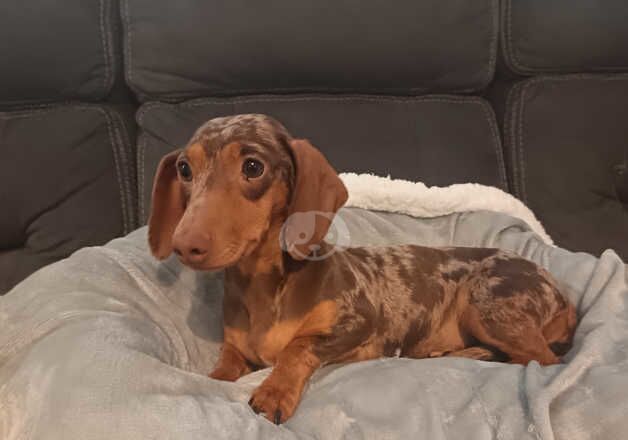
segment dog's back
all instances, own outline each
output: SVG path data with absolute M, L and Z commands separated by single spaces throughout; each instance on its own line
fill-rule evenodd
M 529 345 L 509 354 L 509 358 L 514 361 L 523 355 L 519 351 L 533 350 L 537 355 L 539 350 L 536 345 L 569 344 L 575 325 L 575 310 L 563 296 L 547 271 L 531 262 L 515 255 L 495 249 L 479 248 L 433 248 L 410 245 L 403 246 L 350 248 L 333 254 L 325 265 L 331 273 L 322 279 L 320 289 L 324 297 L 337 302 L 338 322 L 334 330 L 335 339 L 355 341 L 356 349 L 339 354 L 341 360 L 362 359 L 380 356 L 426 357 L 452 353 L 477 345 L 485 345 L 506 353 L 513 340 L 529 341 Z M 558 361 L 543 349 L 543 362 L 550 363 Z M 541 344 L 540 335 L 546 340 Z

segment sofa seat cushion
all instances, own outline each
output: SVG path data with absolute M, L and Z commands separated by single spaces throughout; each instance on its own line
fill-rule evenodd
M 394 2 L 357 2 L 349 0 L 326 2 L 280 0 L 268 3 L 245 0 L 220 1 L 212 0 L 122 0 L 127 83 L 145 100 L 183 100 L 201 96 L 302 92 L 347 92 L 415 95 L 430 92 L 455 92 L 479 90 L 489 83 L 494 73 L 498 33 L 498 0 L 398 0 Z
M 215 117 L 239 113 L 266 113 L 280 120 L 295 137 L 307 138 L 323 152 L 339 172 L 367 172 L 412 180 L 420 180 L 429 185 L 448 185 L 453 183 L 474 182 L 506 188 L 505 173 L 498 131 L 493 112 L 487 102 L 480 98 L 469 97 L 431 96 L 416 98 L 401 98 L 366 96 L 265 96 L 245 98 L 199 99 L 178 104 L 148 103 L 139 110 L 138 121 L 141 128 L 138 150 L 141 219 L 145 219 L 148 213 L 153 177 L 159 161 L 164 154 L 186 144 L 196 129 L 207 120 Z
M 79 247 L 102 244 L 135 228 L 135 202 L 133 169 L 134 161 L 130 146 L 130 136 L 118 113 L 106 107 L 82 104 L 51 107 L 37 110 L 0 113 L 0 204 L 2 211 L 0 218 L 0 294 L 5 293 L 15 284 L 40 267 L 67 256 Z
M 518 83 L 509 94 L 505 126 L 505 141 L 510 173 L 515 193 L 534 210 L 556 242 L 563 247 L 599 254 L 606 248 L 614 248 L 624 259 L 628 259 L 628 205 L 625 172 L 628 161 L 628 127 L 625 116 L 628 99 L 628 75 L 603 76 L 591 75 L 569 75 L 558 77 L 539 77 Z

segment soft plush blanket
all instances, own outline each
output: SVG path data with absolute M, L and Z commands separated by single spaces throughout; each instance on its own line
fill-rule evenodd
M 507 195 L 497 196 L 498 212 L 478 211 L 459 200 L 427 211 L 428 218 L 416 218 L 418 207 L 430 204 L 424 187 L 400 191 L 398 184 L 378 196 L 358 195 L 365 180 L 345 178 L 355 205 L 397 212 L 369 211 L 358 207 L 341 209 L 339 221 L 352 246 L 403 243 L 498 247 L 518 253 L 548 268 L 577 307 L 580 320 L 573 347 L 562 364 L 543 368 L 535 362 L 522 366 L 452 358 L 414 360 L 394 358 L 325 367 L 315 374 L 294 417 L 280 427 L 253 413 L 246 403 L 252 390 L 270 372 L 267 368 L 244 377 L 234 384 L 209 379 L 207 375 L 218 356 L 221 338 L 221 273 L 195 273 L 172 259 L 159 263 L 148 254 L 145 228 L 101 247 L 82 249 L 66 260 L 47 267 L 28 278 L 0 300 L 0 439 L 105 439 L 409 439 L 622 439 L 628 435 L 628 281 L 627 268 L 612 250 L 597 259 L 587 254 L 575 254 L 550 245 L 539 224 Z M 471 201 L 475 195 L 470 186 L 458 192 Z M 405 195 L 396 199 L 391 192 Z

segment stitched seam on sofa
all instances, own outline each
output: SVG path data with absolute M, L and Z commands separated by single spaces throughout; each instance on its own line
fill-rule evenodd
M 15 101 L 4 101 L 0 102 L 1 109 L 0 110 L 0 114 L 5 113 L 18 113 L 26 111 L 32 111 L 45 110 L 53 108 L 57 108 L 62 106 L 75 104 L 78 101 L 68 100 L 59 100 L 51 99 L 49 100 L 33 100 L 29 104 L 27 100 L 21 102 Z
M 126 231 L 129 229 L 127 208 L 126 203 L 126 199 L 124 195 L 124 185 L 121 168 L 119 153 L 114 135 L 112 126 L 113 122 L 108 112 L 103 109 L 98 109 L 104 116 L 106 120 L 108 133 L 110 139 L 114 162 L 116 169 L 118 185 L 119 194 L 121 205 L 123 221 L 123 230 Z
M 516 115 L 518 121 L 520 122 L 517 126 L 517 146 L 516 155 L 518 167 L 519 189 L 522 201 L 527 204 L 529 202 L 527 196 L 527 189 L 525 181 L 526 171 L 525 162 L 525 158 L 523 142 L 524 137 L 522 132 L 523 128 L 522 122 L 524 118 L 525 96 L 524 97 L 525 84 L 522 84 L 521 89 L 521 95 L 519 101 L 517 102 Z
M 31 109 L 44 108 L 52 106 L 56 106 L 62 104 L 69 104 L 76 103 L 78 99 L 84 99 L 89 103 L 93 102 L 93 99 L 100 99 L 104 97 L 99 95 L 97 98 L 90 99 L 86 98 L 75 98 L 62 96 L 60 97 L 45 98 L 39 99 L 39 98 L 15 100 L 4 100 L 0 101 L 0 106 L 2 109 L 0 112 L 5 111 L 17 111 L 25 109 Z
M 507 20 L 508 14 L 506 1 L 502 0 L 500 3 L 500 31 L 501 53 L 505 64 L 509 70 L 514 71 L 509 58 L 510 56 L 510 49 L 508 48 L 507 29 Z
M 12 110 L 4 110 L 0 111 L 0 119 L 8 119 L 28 117 L 35 115 L 41 115 L 43 116 L 49 113 L 60 111 L 68 111 L 74 109 L 82 109 L 93 110 L 101 108 L 101 105 L 96 103 L 85 103 L 77 101 L 61 101 L 59 102 L 33 105 L 26 108 L 20 108 Z
M 128 209 L 126 203 L 126 199 L 124 196 L 124 191 L 123 174 L 120 168 L 121 164 L 120 163 L 119 153 L 117 149 L 118 145 L 115 138 L 113 128 L 114 124 L 108 111 L 96 105 L 92 106 L 84 106 L 78 105 L 73 107 L 80 109 L 93 110 L 97 111 L 103 115 L 105 119 L 108 134 L 111 145 L 113 157 L 117 175 L 116 179 L 118 183 L 118 189 L 122 213 L 123 230 L 128 230 L 129 226 L 127 221 L 128 217 Z
M 136 229 L 139 226 L 138 219 L 137 181 L 137 170 L 135 169 L 136 153 L 135 151 L 136 147 L 137 135 L 135 136 L 136 140 L 131 140 L 128 128 L 124 122 L 122 116 L 116 112 L 116 116 L 120 122 L 121 126 L 123 129 L 121 132 L 128 148 L 125 155 L 130 165 L 127 170 L 127 173 L 129 177 L 129 189 L 131 197 L 132 230 Z
M 144 169 L 146 141 L 146 136 L 144 132 L 140 133 L 140 141 L 138 144 L 137 161 L 138 159 L 138 185 L 139 207 L 141 217 L 139 221 L 143 224 L 146 219 L 146 211 L 144 191 L 145 190 L 144 179 L 145 174 Z
M 109 115 L 103 110 L 102 113 L 105 118 L 108 136 L 111 144 L 111 148 L 116 174 L 116 179 L 118 184 L 118 188 L 119 196 L 122 212 L 122 216 L 123 230 L 126 230 L 127 226 L 126 221 L 127 216 L 126 214 L 125 199 L 124 195 L 123 184 L 121 181 L 121 173 L 116 145 Z
M 142 217 L 137 221 L 142 224 L 146 221 L 147 209 L 144 196 L 145 186 L 145 154 L 147 147 L 147 133 L 143 126 L 143 122 L 145 114 L 144 107 L 148 107 L 150 108 L 155 107 L 157 103 L 154 102 L 145 104 L 138 110 L 137 115 L 138 125 L 140 129 L 140 133 L 138 139 L 137 159 L 138 165 L 138 199 L 139 215 Z
M 500 138 L 498 134 L 498 129 L 495 115 L 489 103 L 482 100 L 480 102 L 488 122 L 493 141 L 494 149 L 495 151 L 499 175 L 503 189 L 507 191 L 508 189 L 508 184 L 506 174 L 505 164 L 503 156 L 504 153 Z
M 358 95 L 352 96 L 321 96 L 290 96 L 286 97 L 274 96 L 223 98 L 201 98 L 181 103 L 182 106 L 200 106 L 207 103 L 214 104 L 228 104 L 278 102 L 296 102 L 319 101 L 362 101 L 384 103 L 384 102 L 403 103 L 428 102 L 437 102 L 459 104 L 481 101 L 482 98 L 474 96 L 454 96 L 440 95 L 412 97 L 404 98 L 398 97 Z M 161 104 L 155 101 L 154 105 Z
M 541 67 L 525 65 L 521 62 L 514 43 L 513 32 L 513 25 L 512 0 L 507 0 L 505 9 L 507 16 L 505 20 L 506 25 L 504 29 L 508 43 L 507 50 L 508 54 L 505 58 L 507 62 L 510 62 L 512 70 L 516 73 L 522 74 L 549 73 L 562 73 L 577 72 L 583 69 L 576 66 Z M 622 69 L 628 69 L 628 65 L 620 65 L 618 66 L 591 66 L 585 67 L 585 70 L 603 72 L 607 72 Z
M 53 108 L 45 108 L 47 109 L 31 110 L 21 110 L 13 112 L 11 111 L 4 112 L 0 112 L 0 119 L 6 119 L 4 120 L 13 119 L 31 117 L 35 115 L 41 115 L 41 119 L 44 115 L 53 111 Z
M 137 95 L 140 100 L 147 98 L 143 91 L 133 83 L 132 54 L 132 27 L 130 18 L 129 5 L 130 0 L 120 0 L 121 4 L 120 6 L 123 30 L 123 35 L 126 34 L 126 38 L 124 42 L 123 56 L 125 65 L 124 70 L 127 84 L 132 91 Z
M 525 66 L 521 66 L 517 58 L 516 51 L 513 46 L 513 39 L 512 35 L 513 21 L 512 4 L 510 0 L 506 0 L 506 5 L 505 10 L 507 15 L 506 20 L 506 25 L 505 30 L 506 34 L 506 38 L 508 42 L 507 48 L 508 56 L 505 58 L 510 62 L 511 66 L 516 73 L 528 73 Z
M 509 152 L 510 152 L 509 159 L 512 175 L 513 192 L 518 198 L 522 198 L 520 191 L 518 163 L 518 158 L 516 146 L 516 126 L 515 121 L 517 117 L 516 113 L 516 109 L 519 104 L 517 99 L 521 84 L 521 82 L 512 86 L 507 95 L 506 102 L 506 108 L 504 118 L 504 141 Z
M 557 81 L 564 82 L 572 80 L 602 81 L 628 81 L 628 72 L 606 73 L 588 73 L 550 74 L 527 79 L 525 82 L 548 82 Z
M 79 99 L 86 99 L 83 103 L 87 105 L 94 104 L 99 104 L 96 101 L 105 97 L 106 96 L 101 94 L 91 98 L 87 98 L 77 97 L 79 98 L 67 97 L 39 98 L 15 100 L 4 100 L 0 101 L 0 113 L 5 112 L 17 112 L 25 110 L 33 110 L 59 107 L 65 105 L 75 105 L 80 102 Z
M 380 93 L 403 92 L 428 92 L 434 87 L 384 87 L 368 90 L 335 87 L 300 87 L 237 89 L 213 90 L 207 87 L 184 92 L 149 93 L 143 90 L 133 82 L 132 55 L 132 29 L 129 8 L 129 0 L 120 0 L 124 3 L 123 24 L 126 28 L 125 57 L 125 68 L 127 83 L 141 100 L 153 97 L 168 101 L 184 99 L 208 93 L 219 93 L 223 95 L 254 94 L 271 94 L 277 92 L 285 93 L 289 92 L 296 93 L 314 93 L 339 92 L 350 93 L 354 92 L 375 94 Z M 496 66 L 497 54 L 497 45 L 499 37 L 499 0 L 488 0 L 491 11 L 491 35 L 490 39 L 486 78 L 477 85 L 465 88 L 448 90 L 447 93 L 468 93 L 480 91 L 488 86 L 493 78 Z
M 329 101 L 333 102 L 337 101 L 348 102 L 346 101 L 384 103 L 388 102 L 404 104 L 410 104 L 426 102 L 439 102 L 455 104 L 486 102 L 483 98 L 476 96 L 434 95 L 430 96 L 404 97 L 400 97 L 369 95 L 335 96 L 323 95 L 282 96 L 278 95 L 261 95 L 256 97 L 240 97 L 232 98 L 226 97 L 216 98 L 207 98 L 205 97 L 179 103 L 166 103 L 157 101 L 153 101 L 143 104 L 137 112 L 139 124 L 142 128 L 143 118 L 146 112 L 158 107 L 167 108 L 171 108 L 179 106 L 188 107 L 192 107 L 201 106 L 209 104 L 216 105 L 225 105 L 249 103 L 286 102 Z
M 105 74 L 103 78 L 103 92 L 101 97 L 104 98 L 109 92 L 113 84 L 113 70 L 114 54 L 112 53 L 113 49 L 113 39 L 111 25 L 110 21 L 113 7 L 111 2 L 108 0 L 100 0 L 100 22 L 101 38 L 103 49 L 103 56 L 105 67 Z
M 490 3 L 491 15 L 491 41 L 489 47 L 489 62 L 487 68 L 487 72 L 485 81 L 482 87 L 477 90 L 485 89 L 490 84 L 494 77 L 496 68 L 499 36 L 499 0 L 495 0 Z
M 521 198 L 519 190 L 518 174 L 518 165 L 515 144 L 515 125 L 513 121 L 516 116 L 516 107 L 517 103 L 516 99 L 520 83 L 515 83 L 508 92 L 505 105 L 504 126 L 504 140 L 509 152 L 509 160 L 511 168 L 513 187 L 514 194 L 519 198 Z
M 137 162 L 138 184 L 137 182 L 138 198 L 138 215 L 142 218 L 138 219 L 138 224 L 142 224 L 146 218 L 146 206 L 144 198 L 145 182 L 144 184 L 145 170 L 145 154 L 147 147 L 147 131 L 142 127 L 144 114 L 141 110 L 138 113 L 138 125 L 140 128 L 140 133 L 138 137 L 138 142 L 136 156 Z M 146 104 L 142 107 L 154 107 L 154 105 L 149 105 L 154 103 Z M 164 142 L 164 143 L 168 144 L 170 143 Z
M 105 35 L 104 17 L 105 13 L 105 0 L 99 0 L 99 20 L 101 43 L 103 51 L 103 59 L 105 71 L 105 75 L 103 77 L 103 88 L 106 89 L 107 80 L 108 74 L 108 59 L 107 42 L 107 38 Z
M 519 132 L 517 137 L 518 139 L 518 156 L 519 160 L 521 184 L 520 189 L 521 193 L 521 197 L 524 203 L 528 204 L 527 190 L 527 186 L 525 181 L 526 177 L 526 171 L 524 151 L 524 139 L 523 128 L 525 116 L 524 114 L 526 94 L 530 86 L 536 83 L 536 78 L 533 79 L 522 85 L 521 98 L 519 103 L 518 124 L 518 128 Z
M 129 208 L 129 224 L 132 226 L 128 232 L 136 228 L 136 201 L 135 192 L 136 188 L 133 181 L 133 173 L 135 171 L 131 165 L 134 165 L 134 158 L 132 154 L 133 145 L 128 135 L 127 127 L 119 113 L 114 111 L 112 114 L 118 124 L 118 130 L 121 146 L 121 153 L 125 161 L 125 165 L 123 169 L 126 183 L 127 205 Z
M 358 95 L 365 94 L 370 94 L 374 95 L 399 93 L 401 95 L 409 91 L 413 93 L 423 93 L 438 94 L 442 93 L 461 94 L 477 92 L 483 87 L 460 89 L 453 89 L 444 91 L 437 88 L 425 87 L 386 88 L 382 87 L 368 90 L 336 87 L 297 87 L 275 88 L 240 89 L 218 90 L 210 89 L 206 88 L 183 92 L 157 93 L 153 94 L 144 92 L 137 87 L 130 87 L 143 99 L 151 99 L 157 101 L 172 103 L 176 103 L 203 95 L 215 93 L 214 97 L 225 98 L 232 98 L 241 95 L 260 95 L 289 93 L 300 94 L 316 94 L 335 93 L 354 94 Z
M 528 89 L 533 85 L 544 82 L 563 82 L 575 80 L 588 81 L 624 81 L 628 80 L 628 74 L 620 74 L 609 76 L 600 76 L 593 74 L 574 74 L 572 75 L 548 76 L 531 78 L 525 81 L 522 88 L 519 118 L 519 132 L 518 136 L 519 142 L 518 146 L 520 159 L 521 171 L 521 191 L 523 200 L 527 205 L 527 199 L 526 179 L 524 159 L 524 137 L 523 132 L 525 104 L 525 97 Z
M 130 143 L 124 143 L 123 134 L 127 131 L 120 116 L 116 112 L 112 112 L 111 116 L 119 123 L 114 124 L 114 131 L 119 142 L 118 143 L 119 155 L 121 162 L 121 176 L 124 189 L 126 204 L 128 208 L 126 213 L 127 219 L 125 230 L 125 234 L 130 232 L 134 228 L 130 225 L 134 225 L 134 209 L 131 179 L 129 173 L 130 168 L 129 159 L 127 152 L 130 147 Z
M 37 115 L 45 116 L 46 114 L 58 111 L 67 111 L 73 109 L 85 109 L 90 110 L 99 108 L 97 104 L 85 103 L 81 103 L 74 101 L 65 101 L 58 104 L 47 104 L 39 106 L 40 105 L 27 109 L 23 109 L 4 111 L 0 111 L 0 119 L 5 119 L 22 118 Z
M 143 126 L 143 119 L 145 114 L 142 110 L 144 106 L 150 106 L 150 103 L 141 107 L 140 108 L 137 113 L 137 117 L 138 125 L 140 130 L 137 155 L 138 169 L 138 191 L 139 205 L 138 203 L 140 219 L 138 220 L 142 225 L 146 219 L 146 209 L 144 197 L 145 184 L 144 183 L 145 172 L 144 168 L 145 164 L 146 135 Z
M 47 104 L 46 106 L 38 106 L 31 109 L 22 109 L 11 111 L 0 111 L 0 119 L 5 119 L 22 118 L 37 115 L 45 116 L 46 114 L 59 111 L 68 111 L 74 109 L 96 110 L 100 107 L 96 104 L 72 102 L 73 101 L 65 101 L 58 105 Z

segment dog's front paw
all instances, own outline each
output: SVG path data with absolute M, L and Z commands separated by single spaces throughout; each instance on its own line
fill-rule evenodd
M 298 404 L 300 398 L 298 390 L 294 390 L 284 385 L 283 386 L 272 382 L 264 381 L 253 393 L 249 403 L 254 412 L 259 413 L 264 413 L 266 418 L 278 425 L 284 422 L 292 416 Z
M 240 373 L 237 369 L 233 368 L 217 367 L 208 375 L 210 378 L 218 380 L 234 382 L 241 377 Z

